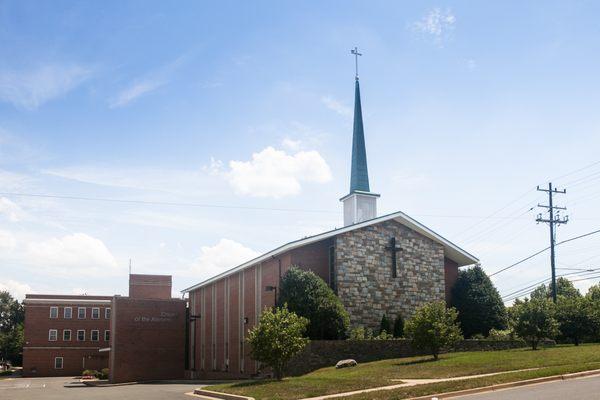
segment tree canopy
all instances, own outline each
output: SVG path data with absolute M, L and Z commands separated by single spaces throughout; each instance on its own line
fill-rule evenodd
M 249 331 L 247 340 L 251 347 L 251 352 L 252 358 L 269 366 L 272 368 L 276 379 L 281 380 L 283 377 L 286 365 L 292 357 L 299 353 L 307 344 L 309 340 L 303 337 L 304 332 L 308 324 L 308 320 L 289 311 L 285 305 L 281 308 L 267 309 L 261 315 L 258 325 Z
M 531 300 L 527 299 L 515 303 L 513 307 L 514 317 L 514 329 L 518 336 L 522 338 L 531 344 L 533 350 L 536 350 L 539 342 L 545 338 L 554 338 L 558 333 L 558 323 L 555 318 L 555 308 L 553 302 L 546 298 L 534 298 Z
M 489 278 L 480 266 L 476 266 L 473 268 L 459 271 L 457 280 L 452 290 L 452 298 L 451 305 L 457 309 L 459 322 L 465 337 L 471 337 L 476 334 L 487 336 L 491 329 L 506 330 L 507 320 L 507 316 L 506 309 L 498 292 Z
M 463 338 L 457 320 L 457 311 L 453 308 L 446 308 L 445 302 L 441 301 L 438 302 L 428 303 L 416 310 L 415 314 L 405 323 L 405 332 L 408 338 L 412 340 L 415 348 L 428 351 L 437 361 L 440 351 L 444 348 L 452 345 Z
M 572 282 L 566 278 L 560 277 L 556 280 L 557 292 L 557 297 L 561 296 L 569 298 L 575 297 L 579 297 L 582 295 L 577 288 L 575 288 Z M 534 290 L 530 295 L 531 299 L 552 298 L 553 291 L 551 282 L 547 285 L 541 285 Z
M 279 304 L 287 304 L 290 311 L 308 319 L 309 323 L 307 330 L 308 337 L 312 340 L 333 340 L 345 338 L 349 325 L 349 316 L 339 299 L 323 280 L 312 272 L 293 267 L 283 276 L 280 289 Z
M 21 365 L 22 355 L 22 349 L 24 341 L 23 333 L 24 313 L 24 309 L 22 303 L 12 297 L 8 291 L 0 291 L 0 359 L 10 360 L 14 364 Z

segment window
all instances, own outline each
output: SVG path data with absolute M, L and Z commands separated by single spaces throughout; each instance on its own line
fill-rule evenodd
M 97 307 L 93 307 L 92 310 L 92 314 L 91 318 L 94 319 L 99 319 L 100 311 L 101 310 Z
M 99 341 L 99 330 L 91 330 L 91 340 L 94 341 Z
M 77 340 L 80 341 L 85 341 L 85 330 L 78 330 L 77 333 Z
M 110 319 L 111 315 L 111 308 L 105 308 L 105 319 Z
M 110 332 L 109 330 L 105 330 L 104 333 L 104 340 L 106 341 L 110 341 Z
M 54 306 L 50 307 L 50 318 L 58 318 L 58 307 Z
M 84 307 L 79 307 L 78 310 L 78 319 L 85 319 L 86 317 L 86 308 Z
M 71 330 L 66 329 L 64 330 L 63 331 L 63 341 L 71 341 Z
M 72 317 L 72 307 L 65 307 L 64 310 L 64 318 L 67 319 L 71 319 Z
M 55 357 L 54 362 L 54 368 L 57 369 L 63 369 L 63 357 Z
M 49 331 L 48 340 L 51 341 L 56 341 L 57 339 L 57 329 L 50 329 Z

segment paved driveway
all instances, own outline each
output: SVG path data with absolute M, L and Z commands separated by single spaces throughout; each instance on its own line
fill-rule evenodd
M 190 400 L 194 398 L 183 394 L 203 385 L 197 383 L 191 384 L 140 384 L 123 386 L 101 387 L 79 387 L 65 388 L 64 384 L 75 380 L 65 377 L 57 378 L 10 378 L 0 380 L 0 399 L 5 400 L 99 400 L 109 399 L 124 400 Z
M 596 400 L 600 399 L 600 376 L 589 377 L 551 382 L 508 389 L 498 391 L 459 397 L 455 397 L 455 399 L 468 400 Z

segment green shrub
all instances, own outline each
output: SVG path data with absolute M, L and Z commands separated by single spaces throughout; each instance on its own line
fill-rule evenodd
M 108 379 L 109 377 L 109 368 L 103 368 L 101 371 L 100 375 L 100 379 Z
M 531 344 L 533 350 L 536 350 L 539 342 L 546 338 L 554 338 L 558 332 L 558 323 L 555 318 L 555 306 L 549 299 L 542 297 L 530 300 L 526 299 L 521 302 L 516 302 L 513 307 L 515 319 L 515 332 L 522 338 Z
M 383 332 L 387 333 L 391 333 L 392 331 L 391 326 L 391 322 L 389 318 L 388 318 L 386 314 L 385 313 L 382 317 L 380 324 L 379 333 L 380 336 Z
M 517 338 L 513 330 L 508 329 L 504 330 L 491 329 L 488 336 L 488 339 L 492 340 L 501 341 L 505 341 L 516 340 Z
M 308 325 L 308 320 L 295 314 L 287 309 L 286 304 L 282 308 L 268 309 L 264 310 L 257 325 L 249 332 L 247 340 L 251 347 L 251 354 L 254 359 L 272 368 L 277 381 L 283 378 L 285 366 L 290 359 L 297 354 L 308 344 L 309 340 L 304 337 L 304 333 Z
M 82 376 L 91 376 L 98 377 L 96 376 L 100 373 L 96 370 L 87 369 L 82 372 Z
M 400 338 L 404 336 L 404 321 L 401 314 L 398 314 L 394 322 L 393 332 L 393 336 L 396 338 Z
M 428 351 L 437 360 L 440 352 L 443 348 L 451 346 L 463 338 L 457 321 L 458 313 L 454 308 L 446 308 L 445 301 L 439 301 L 426 304 L 416 310 L 412 318 L 407 321 L 405 329 L 408 338 L 412 340 L 414 346 L 418 349 Z
M 328 340 L 345 339 L 349 324 L 349 316 L 339 299 L 325 281 L 312 272 L 303 270 L 293 267 L 284 276 L 281 281 L 279 305 L 286 304 L 289 310 L 309 321 L 307 332 L 308 337 L 312 340 Z

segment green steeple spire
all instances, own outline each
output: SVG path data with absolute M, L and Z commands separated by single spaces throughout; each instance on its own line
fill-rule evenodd
M 368 175 L 366 149 L 365 144 L 360 95 L 359 81 L 358 76 L 356 76 L 355 85 L 355 100 L 352 149 L 351 179 L 350 186 L 350 193 L 357 191 L 370 192 Z

